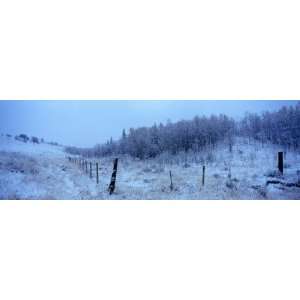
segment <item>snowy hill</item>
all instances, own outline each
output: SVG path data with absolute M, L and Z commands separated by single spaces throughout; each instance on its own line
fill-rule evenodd
M 87 198 L 91 195 L 89 190 L 93 191 L 93 186 L 89 187 L 90 181 L 80 178 L 78 170 L 67 164 L 63 147 L 44 144 L 37 144 L 20 142 L 13 139 L 1 136 L 0 141 L 0 199 L 78 199 Z
M 94 174 L 92 179 L 77 165 L 68 161 L 67 156 L 63 147 L 44 144 L 25 143 L 6 137 L 0 136 L 0 199 L 300 199 L 300 188 L 295 186 L 287 186 L 283 184 L 270 184 L 266 185 L 267 181 L 274 180 L 289 184 L 299 182 L 300 170 L 300 153 L 286 152 L 284 175 L 279 177 L 276 173 L 277 163 L 277 152 L 283 150 L 278 146 L 253 143 L 249 144 L 238 138 L 230 153 L 228 147 L 221 145 L 209 152 L 194 154 L 183 158 L 178 156 L 174 157 L 158 158 L 144 161 L 120 156 L 115 193 L 110 196 L 107 191 L 112 169 L 112 158 L 105 158 L 88 160 L 99 163 L 99 185 L 96 184 Z M 206 167 L 205 184 L 202 187 L 202 167 L 204 163 Z M 170 190 L 170 182 L 169 171 L 171 171 L 174 188 Z

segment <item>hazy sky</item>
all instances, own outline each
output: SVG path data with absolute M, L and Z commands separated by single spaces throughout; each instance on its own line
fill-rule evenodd
M 13 135 L 24 133 L 30 136 L 44 137 L 48 141 L 55 141 L 66 145 L 85 146 L 92 146 L 98 143 L 104 142 L 112 136 L 115 139 L 119 138 L 123 128 L 128 129 L 131 127 L 150 126 L 155 123 L 164 123 L 169 119 L 173 121 L 184 119 L 191 119 L 196 115 L 207 115 L 224 113 L 235 118 L 242 117 L 246 111 L 251 112 L 261 112 L 267 110 L 272 111 L 277 110 L 284 105 L 295 105 L 297 101 L 210 101 L 189 101 L 185 100 L 181 101 L 168 101 L 164 100 L 158 101 L 85 101 L 0 101 L 0 133 L 9 133 Z

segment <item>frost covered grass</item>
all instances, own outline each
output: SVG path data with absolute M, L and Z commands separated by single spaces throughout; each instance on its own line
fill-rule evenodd
M 111 199 L 300 199 L 300 189 L 296 187 L 285 187 L 278 185 L 266 185 L 267 180 L 275 176 L 289 182 L 297 182 L 298 176 L 300 157 L 299 153 L 290 152 L 286 153 L 286 166 L 283 176 L 279 176 L 276 171 L 277 167 L 277 153 L 282 150 L 279 146 L 269 145 L 262 146 L 257 143 L 248 144 L 243 140 L 238 140 L 230 153 L 227 146 L 221 145 L 215 149 L 201 153 L 178 156 L 166 156 L 144 161 L 127 157 L 120 157 L 119 162 L 116 189 L 112 196 L 108 196 L 105 192 L 112 171 L 112 157 L 100 159 L 100 183 L 103 188 L 101 196 Z M 202 165 L 206 166 L 205 186 L 202 186 Z M 170 189 L 169 171 L 172 171 L 174 189 Z
M 0 199 L 86 199 L 91 198 L 95 189 L 93 184 L 86 178 L 81 176 L 80 172 L 69 165 L 66 161 L 64 152 L 62 147 L 43 144 L 38 145 L 34 144 L 25 143 L 1 137 L 0 144 Z
M 68 161 L 62 147 L 42 144 L 27 144 L 1 136 L 0 145 L 0 199 L 300 199 L 300 188 L 272 184 L 266 185 L 267 180 L 276 178 L 286 182 L 297 182 L 300 178 L 300 154 L 295 152 L 286 152 L 284 173 L 282 177 L 277 171 L 277 152 L 283 150 L 278 146 L 270 145 L 262 145 L 254 142 L 250 144 L 238 138 L 230 153 L 228 146 L 220 145 L 214 149 L 208 149 L 202 153 L 171 156 L 165 154 L 154 159 L 144 161 L 126 156 L 119 157 L 119 161 L 115 193 L 110 196 L 107 190 L 111 176 L 113 164 L 113 157 L 87 160 L 99 163 L 99 185 L 96 184 L 94 164 L 92 179 L 77 165 Z M 202 165 L 206 167 L 205 185 L 202 186 Z M 170 190 L 170 182 L 169 171 L 172 172 L 174 190 Z

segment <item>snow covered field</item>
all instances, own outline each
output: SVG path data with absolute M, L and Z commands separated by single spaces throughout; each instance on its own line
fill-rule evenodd
M 92 160 L 99 163 L 99 182 L 97 186 L 94 172 L 92 179 L 76 165 L 66 159 L 67 155 L 62 147 L 45 144 L 24 143 L 1 135 L 0 140 L 0 199 L 300 199 L 300 187 L 290 187 L 280 184 L 265 184 L 269 180 L 277 180 L 287 183 L 297 183 L 300 179 L 300 153 L 286 152 L 284 175 L 280 177 L 276 174 L 277 162 L 277 152 L 283 150 L 278 146 L 255 143 L 247 144 L 245 140 L 237 139 L 230 154 L 228 147 L 222 145 L 210 152 L 195 155 L 191 154 L 186 157 L 160 158 L 144 161 L 137 160 L 127 157 L 119 157 L 119 162 L 115 194 L 110 196 L 107 190 L 112 171 L 112 158 L 107 158 Z M 205 185 L 202 187 L 202 167 L 204 163 L 206 167 Z M 170 191 L 170 182 L 169 171 L 172 172 L 174 189 Z

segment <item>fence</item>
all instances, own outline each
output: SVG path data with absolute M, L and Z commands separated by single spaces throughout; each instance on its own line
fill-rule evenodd
M 77 157 L 72 157 L 68 156 L 67 158 L 69 162 L 70 162 L 77 166 L 93 180 L 95 177 L 95 181 L 98 186 L 99 183 L 99 170 L 100 170 L 98 162 L 93 162 Z M 113 169 L 110 182 L 108 189 L 109 195 L 113 194 L 114 190 L 115 190 L 117 173 L 118 163 L 118 158 L 115 158 L 113 162 Z M 169 171 L 170 183 L 170 190 L 173 191 L 174 189 L 172 174 L 171 170 Z M 202 186 L 204 186 L 205 168 L 205 166 L 203 166 L 202 181 Z
M 67 159 L 72 163 L 76 165 L 84 172 L 88 175 L 91 180 L 95 179 L 96 184 L 99 184 L 99 170 L 100 170 L 98 162 L 94 162 L 88 161 L 82 158 L 76 157 L 72 157 L 68 156 Z M 118 157 L 113 162 L 113 168 L 110 183 L 108 189 L 110 196 L 114 192 L 116 184 L 117 171 L 118 165 Z M 284 157 L 283 152 L 278 152 L 278 162 L 277 167 L 281 175 L 283 175 L 284 165 Z M 206 168 L 205 164 L 202 168 L 202 178 L 200 186 L 204 187 L 205 183 L 205 176 Z M 174 187 L 173 178 L 171 170 L 169 171 L 170 185 L 170 190 L 173 191 Z M 273 181 L 266 181 L 266 185 L 273 183 L 273 184 L 282 183 Z M 230 175 L 228 176 L 231 180 L 231 174 L 229 170 Z
M 89 174 L 89 178 L 91 179 L 95 178 L 96 184 L 99 184 L 99 164 L 98 162 L 94 163 L 81 158 L 75 157 L 69 157 L 71 156 L 67 157 L 68 161 L 79 167 L 84 173 Z M 108 190 L 111 195 L 114 192 L 115 188 L 117 171 L 118 161 L 117 157 L 114 161 L 113 170 L 111 179 Z M 92 167 L 95 166 L 95 168 Z

